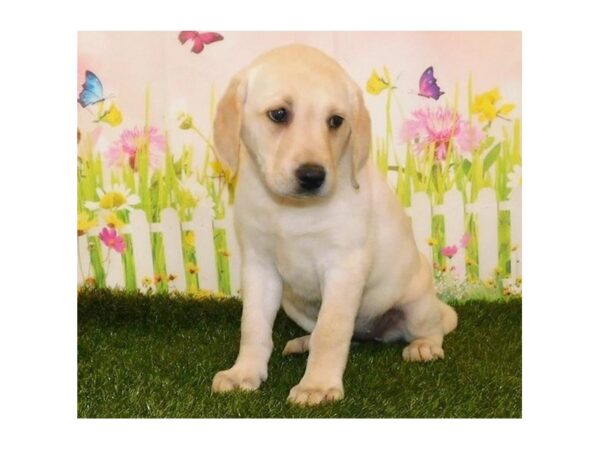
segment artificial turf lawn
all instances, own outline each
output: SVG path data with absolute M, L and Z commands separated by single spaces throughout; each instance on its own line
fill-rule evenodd
M 333 405 L 300 408 L 285 402 L 289 389 L 299 381 L 305 369 L 306 355 L 281 356 L 286 340 L 306 334 L 280 312 L 274 328 L 274 351 L 269 366 L 269 378 L 258 391 L 249 393 L 211 394 L 210 387 L 213 375 L 219 370 L 229 368 L 236 358 L 240 333 L 241 302 L 234 300 L 197 300 L 184 296 L 154 296 L 106 290 L 89 290 L 78 293 L 78 417 L 521 417 L 521 301 L 485 302 L 473 301 L 454 305 L 459 315 L 459 328 L 444 339 L 445 360 L 428 363 L 405 363 L 401 357 L 402 344 L 353 343 L 344 379 L 345 399 Z

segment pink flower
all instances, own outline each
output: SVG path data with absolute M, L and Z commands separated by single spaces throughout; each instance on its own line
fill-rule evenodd
M 109 249 L 113 249 L 118 252 L 122 254 L 125 250 L 126 246 L 124 240 L 122 236 L 118 235 L 116 229 L 104 227 L 99 234 L 101 240 Z
M 150 127 L 145 132 L 143 128 L 135 127 L 122 133 L 119 139 L 113 143 L 107 153 L 107 161 L 110 166 L 115 166 L 127 162 L 133 170 L 137 170 L 137 156 L 139 151 L 147 146 L 149 154 L 149 159 L 151 167 L 156 168 L 160 165 L 162 153 L 165 151 L 165 137 L 161 135 L 156 127 Z
M 461 238 L 459 244 L 460 247 L 462 248 L 466 248 L 468 245 L 471 239 L 471 235 L 469 233 L 465 233 Z
M 452 137 L 460 134 L 464 123 L 461 119 L 458 113 L 447 108 L 438 107 L 437 110 L 427 109 L 419 109 L 412 112 L 413 118 L 406 121 L 403 126 L 402 132 L 402 136 L 405 141 L 416 141 L 414 149 L 417 154 L 422 153 L 429 145 L 433 145 L 435 152 L 435 156 L 437 160 L 443 160 L 447 157 L 449 143 Z
M 451 245 L 453 246 L 447 246 L 443 248 L 442 249 L 441 251 L 443 256 L 445 256 L 449 258 L 451 258 L 457 253 L 458 249 L 459 248 L 455 245 Z
M 456 141 L 458 145 L 459 150 L 463 153 L 470 153 L 474 150 L 478 148 L 485 137 L 485 135 L 481 129 L 476 125 L 471 125 L 466 122 L 463 122 L 460 128 L 461 132 L 456 135 Z

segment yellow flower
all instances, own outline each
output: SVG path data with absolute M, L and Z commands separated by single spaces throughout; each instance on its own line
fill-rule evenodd
M 226 182 L 229 184 L 233 179 L 233 174 L 230 170 L 226 168 L 217 160 L 210 162 L 209 164 L 212 170 L 215 175 L 224 177 Z
M 119 184 L 115 184 L 110 191 L 105 191 L 101 188 L 97 188 L 97 193 L 99 201 L 95 202 L 89 201 L 85 201 L 85 207 L 92 211 L 100 209 L 110 209 L 119 210 L 124 209 L 133 210 L 132 206 L 139 204 L 140 200 L 139 196 L 135 194 L 130 194 L 130 190 L 126 187 Z
M 174 281 L 177 277 L 177 275 L 175 274 L 170 273 L 168 276 L 168 281 Z
M 114 207 L 118 208 L 127 202 L 126 197 L 122 193 L 118 192 L 107 192 L 100 200 L 100 207 L 104 209 L 109 209 Z
M 195 244 L 195 236 L 193 231 L 186 231 L 184 237 L 184 242 L 186 246 L 193 247 Z
M 366 84 L 366 89 L 369 94 L 376 95 L 380 94 L 383 90 L 389 88 L 390 86 L 389 82 L 380 77 L 374 69 L 372 73 Z
M 497 113 L 499 116 L 503 116 L 508 114 L 514 110 L 515 106 L 515 104 L 509 103 L 502 105 L 499 109 Z
M 115 212 L 111 211 L 110 211 L 105 214 L 104 220 L 107 226 L 111 228 L 120 229 L 126 224 L 123 221 L 119 219 Z
M 185 130 L 189 129 L 193 127 L 193 121 L 192 116 L 186 113 L 182 113 L 178 115 L 178 120 L 180 121 L 179 126 L 179 128 Z
M 430 247 L 431 246 L 437 245 L 438 241 L 435 239 L 431 237 L 427 239 L 427 243 Z
M 195 264 L 190 262 L 186 265 L 186 269 L 189 273 L 193 275 L 199 272 L 199 267 Z
M 496 283 L 494 279 L 489 278 L 484 281 L 484 285 L 489 288 L 494 288 L 496 287 Z
M 107 111 L 100 116 L 99 121 L 104 122 L 114 127 L 122 123 L 123 117 L 122 119 L 122 114 L 114 102 L 113 102 Z
M 197 180 L 195 176 L 185 176 L 180 180 L 179 201 L 181 206 L 185 208 L 196 208 L 199 203 L 205 206 L 213 207 L 213 201 L 208 192 L 205 186 L 201 185 Z
M 157 285 L 163 282 L 163 281 L 165 277 L 161 274 L 155 274 L 154 277 L 154 284 Z
M 507 103 L 500 106 L 497 104 L 501 97 L 498 87 L 491 90 L 475 96 L 475 99 L 472 105 L 472 111 L 479 116 L 479 120 L 482 122 L 490 122 L 498 117 L 502 117 L 510 113 L 515 107 L 515 105 L 511 103 Z
M 85 279 L 85 285 L 89 287 L 93 287 L 96 285 L 96 281 L 95 278 L 91 277 L 89 277 Z
M 77 229 L 78 237 L 83 235 L 92 228 L 97 225 L 97 220 L 91 217 L 86 211 L 78 213 L 78 218 Z
M 150 277 L 146 276 L 142 278 L 142 286 L 146 288 L 150 287 L 152 283 L 152 279 Z

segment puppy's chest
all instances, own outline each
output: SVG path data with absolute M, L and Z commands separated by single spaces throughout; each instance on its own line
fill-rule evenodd
M 287 220 L 285 216 L 277 221 L 277 231 L 274 237 L 273 256 L 277 268 L 283 279 L 292 289 L 296 294 L 306 299 L 319 299 L 321 295 L 321 289 L 327 271 L 343 263 L 356 242 L 360 241 L 361 228 L 351 220 L 341 221 L 333 217 L 312 218 L 306 221 L 298 220 L 294 218 Z
M 321 285 L 323 277 L 322 257 L 329 250 L 321 245 L 321 249 L 316 241 L 317 240 L 310 237 L 304 237 L 290 240 L 277 237 L 275 243 L 273 255 L 277 269 L 285 282 L 289 285 L 296 294 L 307 299 L 318 299 L 321 295 Z
M 258 245 L 267 250 L 283 280 L 298 295 L 308 300 L 320 299 L 322 286 L 327 270 L 344 263 L 348 255 L 356 246 L 365 241 L 366 231 L 364 215 L 354 214 L 346 209 L 330 208 L 318 209 L 265 211 L 261 214 L 254 214 L 241 218 L 252 232 L 246 234 L 248 245 Z

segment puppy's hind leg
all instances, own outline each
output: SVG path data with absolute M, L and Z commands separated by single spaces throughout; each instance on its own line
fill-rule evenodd
M 283 351 L 283 355 L 298 354 L 307 352 L 309 349 L 309 345 L 310 335 L 306 335 L 301 337 L 293 339 L 287 342 L 285 346 Z
M 444 358 L 444 353 L 442 346 L 444 335 L 456 328 L 457 322 L 457 315 L 451 307 L 441 302 L 433 292 L 424 297 L 403 306 L 403 311 L 405 315 L 405 337 L 409 344 L 403 351 L 403 358 L 407 361 L 430 361 Z
M 428 260 L 421 254 L 421 264 L 419 273 L 415 276 L 407 293 L 407 298 L 413 300 L 402 305 L 402 312 L 404 313 L 403 336 L 409 344 L 403 351 L 403 358 L 408 361 L 428 361 L 445 358 L 442 346 L 444 336 L 456 328 L 457 324 L 457 316 L 455 311 L 449 306 L 439 300 L 435 292 L 431 270 Z

